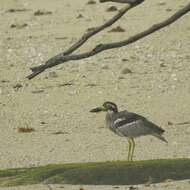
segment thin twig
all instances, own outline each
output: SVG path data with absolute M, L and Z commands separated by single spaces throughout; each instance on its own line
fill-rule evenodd
M 187 125 L 188 124 L 189 126 L 190 122 L 190 121 L 186 121 L 184 122 L 176 123 L 176 125 Z
M 78 60 L 90 57 L 95 55 L 103 51 L 111 49 L 116 48 L 122 47 L 135 42 L 142 38 L 143 38 L 171 24 L 186 14 L 190 11 L 190 3 L 188 3 L 185 7 L 178 11 L 173 15 L 169 18 L 165 20 L 164 21 L 154 25 L 148 29 L 133 36 L 125 40 L 113 43 L 101 44 L 97 45 L 93 50 L 83 53 L 79 54 L 66 55 L 60 54 L 54 57 L 49 60 L 43 65 L 31 68 L 31 69 L 33 73 L 26 78 L 31 79 L 45 70 L 45 69 L 50 68 L 68 61 L 74 60 Z
M 101 3 L 108 2 L 123 3 L 127 3 L 130 4 L 134 6 L 135 5 L 137 5 L 143 2 L 145 0 L 140 1 L 134 0 L 99 0 Z

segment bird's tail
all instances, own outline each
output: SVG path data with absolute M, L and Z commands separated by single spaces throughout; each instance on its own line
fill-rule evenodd
M 165 142 L 165 143 L 169 143 L 168 142 L 162 135 L 155 133 L 152 134 L 152 135 L 157 138 Z

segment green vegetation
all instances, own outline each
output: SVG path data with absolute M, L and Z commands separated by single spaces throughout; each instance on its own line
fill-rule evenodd
M 12 169 L 0 170 L 0 186 L 10 186 L 25 185 L 42 183 L 77 184 L 84 184 L 107 185 L 126 185 L 148 183 L 155 183 L 162 182 L 168 179 L 178 180 L 189 179 L 190 177 L 190 159 L 164 159 L 160 160 L 156 160 L 136 161 L 132 162 L 122 161 L 104 162 L 90 163 L 86 163 L 51 165 L 37 167 L 31 168 L 26 168 Z

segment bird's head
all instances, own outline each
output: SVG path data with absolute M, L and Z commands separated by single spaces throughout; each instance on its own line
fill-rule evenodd
M 102 106 L 95 108 L 89 111 L 92 112 L 96 112 L 107 111 L 118 112 L 118 109 L 116 104 L 112 102 L 106 101 L 108 102 L 105 102 Z

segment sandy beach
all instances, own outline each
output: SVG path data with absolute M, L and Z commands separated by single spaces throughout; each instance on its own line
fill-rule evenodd
M 149 136 L 137 139 L 134 160 L 140 160 L 164 158 L 190 158 L 190 53 L 190 15 L 186 15 L 170 26 L 129 46 L 104 52 L 93 57 L 84 60 L 67 62 L 62 65 L 49 69 L 31 81 L 27 80 L 26 76 L 30 73 L 30 67 L 42 64 L 49 58 L 65 50 L 80 38 L 87 29 L 100 25 L 117 13 L 106 11 L 111 6 L 115 6 L 119 9 L 123 5 L 112 3 L 102 3 L 88 4 L 86 0 L 37 0 L 32 1 L 26 0 L 1 0 L 0 5 L 0 109 L 0 169 L 20 167 L 29 167 L 57 163 L 91 162 L 96 161 L 123 160 L 127 159 L 127 140 L 114 134 L 106 128 L 104 122 L 105 114 L 93 114 L 88 111 L 108 100 L 117 103 L 120 110 L 126 109 L 143 115 L 166 130 L 164 136 L 169 141 L 167 145 L 153 137 Z M 129 37 L 168 17 L 187 4 L 187 0 L 172 0 L 155 2 L 157 1 L 146 1 L 141 5 L 133 9 L 114 25 L 91 39 L 77 52 L 83 52 L 91 49 L 100 43 L 115 42 Z M 139 189 L 190 189 L 190 180 L 175 182 L 169 182 L 158 184 L 153 184 L 148 187 L 139 184 Z M 39 190 L 44 189 L 79 189 L 81 186 L 59 185 L 34 185 L 26 188 Z M 115 189 L 111 186 L 84 186 L 85 190 Z M 17 129 L 26 127 L 35 129 L 29 133 L 22 133 Z M 125 32 L 108 32 L 113 28 L 118 26 L 122 27 Z M 8 189 L 23 190 L 27 187 L 13 187 Z M 119 186 L 121 190 L 128 189 L 128 186 Z M 132 73 L 125 72 L 128 68 Z M 41 10 L 43 15 L 37 14 Z

